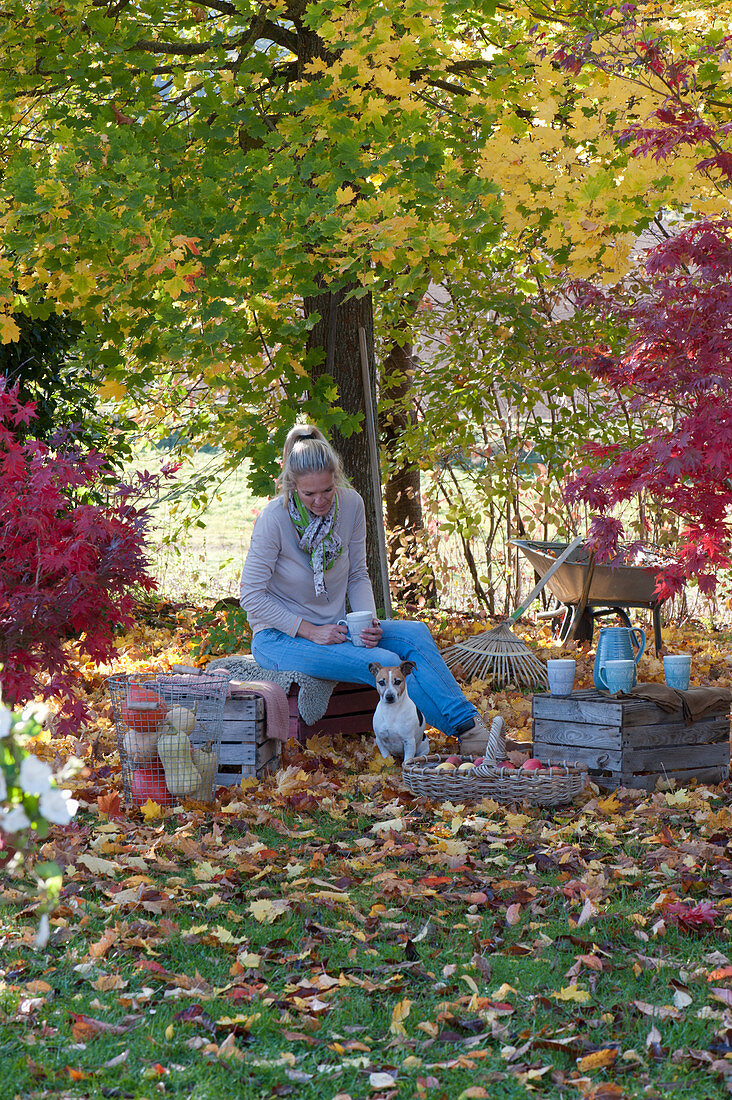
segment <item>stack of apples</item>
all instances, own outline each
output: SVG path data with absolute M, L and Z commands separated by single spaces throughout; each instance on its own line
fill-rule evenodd
M 477 757 L 473 761 L 463 760 L 462 756 L 451 755 L 435 767 L 436 772 L 456 773 L 466 775 L 473 771 L 476 766 L 485 763 L 494 763 Z M 545 766 L 538 758 L 529 758 L 519 768 L 512 762 L 507 760 L 495 762 L 493 766 L 499 769 L 529 772 L 542 770 Z
M 466 774 L 474 770 L 475 766 L 483 763 L 483 758 L 476 758 L 472 761 L 464 760 L 461 756 L 451 755 L 435 767 L 435 771 L 442 772 L 455 772 L 459 774 Z

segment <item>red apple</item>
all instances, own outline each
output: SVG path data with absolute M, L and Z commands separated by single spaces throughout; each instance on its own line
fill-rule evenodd
M 480 758 L 476 758 L 473 760 L 473 764 L 476 765 L 481 765 L 485 762 L 484 761 L 482 757 Z
M 504 769 L 515 770 L 517 766 L 510 761 L 502 761 L 497 763 L 497 767 Z
M 445 762 L 450 763 L 457 767 L 463 762 L 462 757 L 457 755 L 452 755 L 447 757 Z
M 535 758 L 527 759 L 522 765 L 523 770 L 537 770 L 542 769 L 543 765 L 539 759 Z

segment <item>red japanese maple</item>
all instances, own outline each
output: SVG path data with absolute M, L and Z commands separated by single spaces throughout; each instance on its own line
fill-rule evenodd
M 590 308 L 600 306 L 629 327 L 625 352 L 618 356 L 583 348 L 577 355 L 612 391 L 629 396 L 631 409 L 653 409 L 653 417 L 642 439 L 588 446 L 587 452 L 593 461 L 581 469 L 568 489 L 570 499 L 585 501 L 598 514 L 590 531 L 597 547 L 609 553 L 623 529 L 611 513 L 642 490 L 682 519 L 676 565 L 666 569 L 659 580 L 658 595 L 665 598 L 677 592 L 687 578 L 696 578 L 703 592 L 714 591 L 718 570 L 729 565 L 732 538 L 729 515 L 732 497 L 732 222 L 702 222 L 695 224 L 654 248 L 644 262 L 650 280 L 646 292 L 629 305 L 617 294 L 592 291 L 581 304 Z
M 127 487 L 121 487 L 106 504 L 101 493 L 101 475 L 110 473 L 107 459 L 97 452 L 84 453 L 60 437 L 51 445 L 23 436 L 20 427 L 34 417 L 33 404 L 22 404 L 0 379 L 0 664 L 0 681 L 6 703 L 19 704 L 36 697 L 60 699 L 59 732 L 77 731 L 88 714 L 76 691 L 79 676 L 76 654 L 100 662 L 114 654 L 114 630 L 129 623 L 133 604 L 131 585 L 149 590 L 154 587 L 144 552 L 145 512 Z

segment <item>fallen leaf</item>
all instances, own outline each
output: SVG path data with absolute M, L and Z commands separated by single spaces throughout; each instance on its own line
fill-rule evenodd
M 580 927 L 592 919 L 599 911 L 589 898 L 586 898 L 582 909 L 577 921 L 576 927 Z
M 259 899 L 249 903 L 248 910 L 259 923 L 272 923 L 289 910 L 290 906 L 289 902 L 284 899 Z
M 394 1007 L 392 1013 L 390 1027 L 390 1033 L 394 1035 L 405 1036 L 406 1032 L 404 1025 L 404 1021 L 409 1015 L 412 1003 L 411 1000 L 405 998 L 397 1003 Z
M 146 823 L 152 821 L 157 820 L 165 816 L 161 806 L 149 797 L 144 804 L 140 807 L 143 818 Z
M 556 999 L 563 1002 L 574 1002 L 582 1004 L 587 1003 L 591 998 L 590 993 L 586 990 L 581 989 L 574 985 L 561 988 L 559 992 L 554 992 L 550 995 Z
M 85 853 L 83 853 L 76 857 L 76 863 L 81 863 L 90 871 L 101 876 L 112 876 L 122 871 L 122 867 L 118 863 Z
M 633 1000 L 633 1004 L 642 1014 L 661 1019 L 678 1019 L 681 1015 L 680 1011 L 675 1007 L 671 1005 L 661 1006 L 657 1006 L 638 1000 Z M 714 993 L 711 989 L 709 993 Z
M 604 1048 L 577 1059 L 577 1068 L 583 1073 L 613 1065 L 617 1059 L 618 1051 L 616 1048 Z
M 396 1079 L 390 1073 L 382 1072 L 372 1072 L 369 1076 L 369 1082 L 372 1089 L 380 1089 L 393 1087 L 396 1083 Z

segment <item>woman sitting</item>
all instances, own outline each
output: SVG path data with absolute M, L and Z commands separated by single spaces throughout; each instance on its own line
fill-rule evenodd
M 284 447 L 279 496 L 268 503 L 255 521 L 249 550 L 242 571 L 240 601 L 253 632 L 252 654 L 261 667 L 277 671 L 297 671 L 324 679 L 375 685 L 368 664 L 394 666 L 407 659 L 416 665 L 409 681 L 409 695 L 431 726 L 459 738 L 462 753 L 482 755 L 490 735 L 475 707 L 466 699 L 441 656 L 427 627 L 418 621 L 376 619 L 374 595 L 366 567 L 366 525 L 363 499 L 346 481 L 340 458 L 317 427 L 298 425 L 289 432 Z M 347 638 L 347 627 L 339 623 L 345 615 L 346 595 L 353 610 L 372 612 L 372 626 L 361 631 L 362 647 L 353 645 Z

